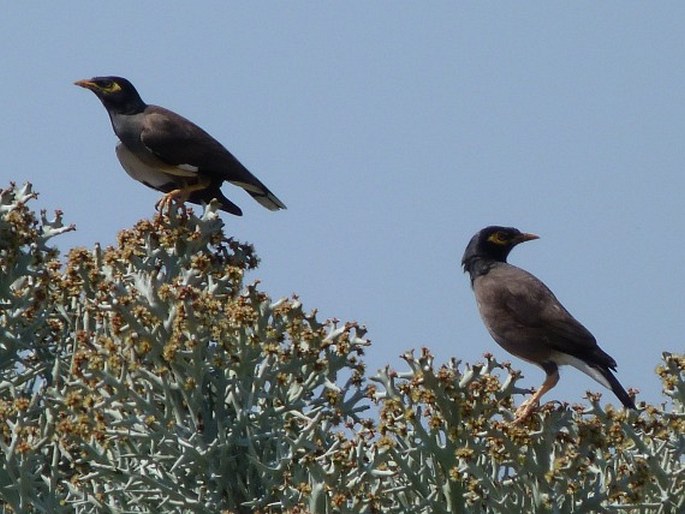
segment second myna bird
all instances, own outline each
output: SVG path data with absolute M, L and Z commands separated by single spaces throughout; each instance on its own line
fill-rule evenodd
M 239 162 L 224 146 L 202 129 L 187 119 L 165 108 L 146 104 L 132 84 L 123 77 L 108 76 L 76 81 L 77 85 L 93 91 L 107 110 L 115 133 L 121 141 L 116 148 L 116 154 L 122 166 L 129 175 L 147 186 L 166 193 L 157 206 L 169 206 L 173 200 L 198 204 L 208 203 L 215 197 L 221 209 L 235 215 L 242 215 L 241 209 L 225 197 L 220 189 L 223 182 L 227 181 L 242 188 L 258 202 L 269 210 L 273 211 L 287 208 L 268 188 Z
M 467 246 L 462 261 L 463 268 L 469 274 L 479 310 L 486 328 L 498 344 L 512 354 L 541 367 L 546 372 L 546 378 L 540 389 L 516 411 L 516 422 L 524 419 L 536 408 L 542 395 L 556 385 L 559 379 L 559 366 L 564 365 L 574 366 L 614 392 L 624 406 L 634 409 L 635 403 L 611 372 L 616 368 L 616 361 L 600 348 L 592 334 L 565 309 L 546 285 L 527 271 L 507 263 L 507 256 L 517 244 L 539 238 L 535 235 L 521 232 L 513 227 L 490 226 L 476 233 Z

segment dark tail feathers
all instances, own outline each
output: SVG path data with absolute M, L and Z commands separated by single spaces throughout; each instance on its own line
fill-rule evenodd
M 598 368 L 602 374 L 610 384 L 612 390 L 616 396 L 622 403 L 626 407 L 632 409 L 636 409 L 634 401 L 629 395 L 613 374 L 607 367 L 602 367 Z

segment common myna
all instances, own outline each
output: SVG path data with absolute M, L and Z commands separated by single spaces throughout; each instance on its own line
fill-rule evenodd
M 572 365 L 612 391 L 626 407 L 634 409 L 635 403 L 611 372 L 616 368 L 616 361 L 600 348 L 592 334 L 565 309 L 547 286 L 530 273 L 506 262 L 507 256 L 514 247 L 520 243 L 538 238 L 535 234 L 523 233 L 516 229 L 491 225 L 475 234 L 466 248 L 462 262 L 465 271 L 469 273 L 480 314 L 487 329 L 498 344 L 512 354 L 541 367 L 546 372 L 546 378 L 540 389 L 516 411 L 516 422 L 524 419 L 535 409 L 544 393 L 553 388 L 559 382 L 559 365 Z
M 149 187 L 166 193 L 158 203 L 158 207 L 169 206 L 173 200 L 198 204 L 207 203 L 214 197 L 218 201 L 222 210 L 238 216 L 242 215 L 241 209 L 223 195 L 220 188 L 224 181 L 240 186 L 258 202 L 269 210 L 286 209 L 285 205 L 258 179 L 251 173 L 223 146 L 205 131 L 187 119 L 162 107 L 146 104 L 132 84 L 124 78 L 113 76 L 105 76 L 74 82 L 79 86 L 92 90 L 107 110 L 115 133 L 121 142 L 116 146 L 116 154 L 122 166 L 129 175 Z

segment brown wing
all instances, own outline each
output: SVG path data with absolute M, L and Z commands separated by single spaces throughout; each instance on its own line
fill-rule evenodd
M 558 350 L 567 352 L 580 346 L 590 349 L 597 346 L 596 340 L 592 334 L 566 310 L 549 288 L 536 277 L 522 269 L 511 266 L 511 272 L 515 279 L 505 281 L 507 289 L 504 295 L 507 308 L 518 322 L 531 328 L 542 329 L 549 334 L 550 341 L 554 343 Z M 569 348 L 564 347 L 568 344 L 573 346 Z
M 544 363 L 552 362 L 557 365 L 571 364 L 612 390 L 626 407 L 635 408 L 634 402 L 611 372 L 616 366 L 615 360 L 600 348 L 591 333 L 567 311 L 544 283 L 526 271 L 506 263 L 498 263 L 487 273 L 475 279 L 474 288 L 483 320 L 494 339 L 504 348 L 511 353 L 542 366 L 549 373 Z M 562 355 L 572 356 L 570 361 Z
M 526 359 L 537 361 L 544 358 L 552 350 L 580 357 L 593 357 L 599 348 L 593 335 L 564 308 L 552 292 L 538 279 L 526 271 L 511 265 L 503 263 L 491 269 L 489 273 L 477 279 L 474 286 L 482 316 L 488 329 L 499 344 L 512 353 Z
M 231 180 L 238 176 L 248 180 L 251 175 L 233 155 L 215 139 L 202 129 L 187 119 L 173 112 L 158 106 L 148 106 L 145 113 L 141 135 L 141 140 L 148 150 L 164 162 L 174 165 L 181 166 L 185 165 L 197 168 L 208 174 L 218 174 L 225 180 Z
M 270 210 L 286 209 L 285 205 L 258 179 L 237 160 L 224 146 L 202 129 L 187 119 L 162 107 L 149 105 L 146 109 L 141 136 L 141 140 L 148 150 L 161 160 L 167 163 L 196 171 L 213 179 L 221 179 L 243 188 L 260 203 Z

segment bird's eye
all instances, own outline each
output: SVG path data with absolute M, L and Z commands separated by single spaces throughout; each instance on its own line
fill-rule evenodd
M 504 232 L 500 231 L 496 231 L 498 232 L 495 232 L 489 236 L 488 241 L 495 244 L 501 245 L 506 244 L 508 243 L 510 239 L 508 235 Z
M 119 83 L 113 80 L 104 80 L 99 83 L 100 89 L 106 93 L 115 93 L 121 90 Z

